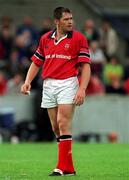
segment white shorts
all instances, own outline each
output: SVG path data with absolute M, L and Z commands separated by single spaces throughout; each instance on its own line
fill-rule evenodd
M 70 78 L 62 80 L 53 79 L 49 78 L 44 80 L 43 84 L 43 88 L 42 99 L 41 107 L 46 108 L 50 108 L 59 106 L 57 105 L 60 104 L 73 104 L 73 101 L 79 86 L 78 80 L 77 77 L 70 77 Z

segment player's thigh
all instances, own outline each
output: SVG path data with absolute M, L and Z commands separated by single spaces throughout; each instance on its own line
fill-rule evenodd
M 67 127 L 71 126 L 73 116 L 75 108 L 75 105 L 73 104 L 61 104 L 59 105 L 58 106 L 58 114 L 57 118 L 58 124 L 60 123 L 64 125 L 65 126 L 69 126 Z
M 51 124 L 53 127 L 57 126 L 57 115 L 58 107 L 54 107 L 52 108 L 48 108 L 47 111 L 48 109 L 48 113 L 51 123 Z

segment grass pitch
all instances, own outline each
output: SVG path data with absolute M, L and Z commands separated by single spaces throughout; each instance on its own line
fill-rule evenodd
M 73 152 L 75 167 L 77 172 L 77 176 L 72 177 L 49 177 L 48 175 L 53 169 L 55 167 L 57 155 L 57 148 L 56 143 L 44 143 L 40 144 L 34 143 L 36 144 L 26 144 L 0 144 L 0 180 L 51 180 L 49 179 L 56 180 L 60 179 L 63 180 L 120 180 L 129 180 L 129 144 L 88 144 L 74 143 L 73 148 Z

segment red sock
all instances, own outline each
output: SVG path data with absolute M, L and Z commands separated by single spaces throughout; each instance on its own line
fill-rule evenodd
M 64 172 L 68 172 L 73 173 L 75 171 L 74 168 L 72 158 L 72 136 L 70 135 L 63 135 L 60 137 L 60 141 L 58 147 L 59 150 L 58 155 L 58 161 L 57 168 L 63 171 Z

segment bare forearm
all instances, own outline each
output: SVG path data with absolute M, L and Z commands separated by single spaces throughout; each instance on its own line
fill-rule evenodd
M 25 83 L 31 83 L 37 74 L 39 70 L 40 67 L 39 67 L 35 64 L 32 62 L 32 64 L 31 64 L 29 69 L 27 73 L 26 80 L 25 78 Z
M 90 65 L 86 63 L 83 63 L 82 66 L 81 79 L 80 85 L 80 89 L 82 89 L 86 90 L 87 87 L 90 79 L 91 71 Z
M 79 88 L 75 96 L 74 101 L 75 105 L 79 105 L 79 106 L 84 103 L 85 97 L 85 92 L 89 82 L 90 78 L 91 71 L 90 66 L 89 64 L 83 63 L 82 62 L 81 75 L 81 76 Z

